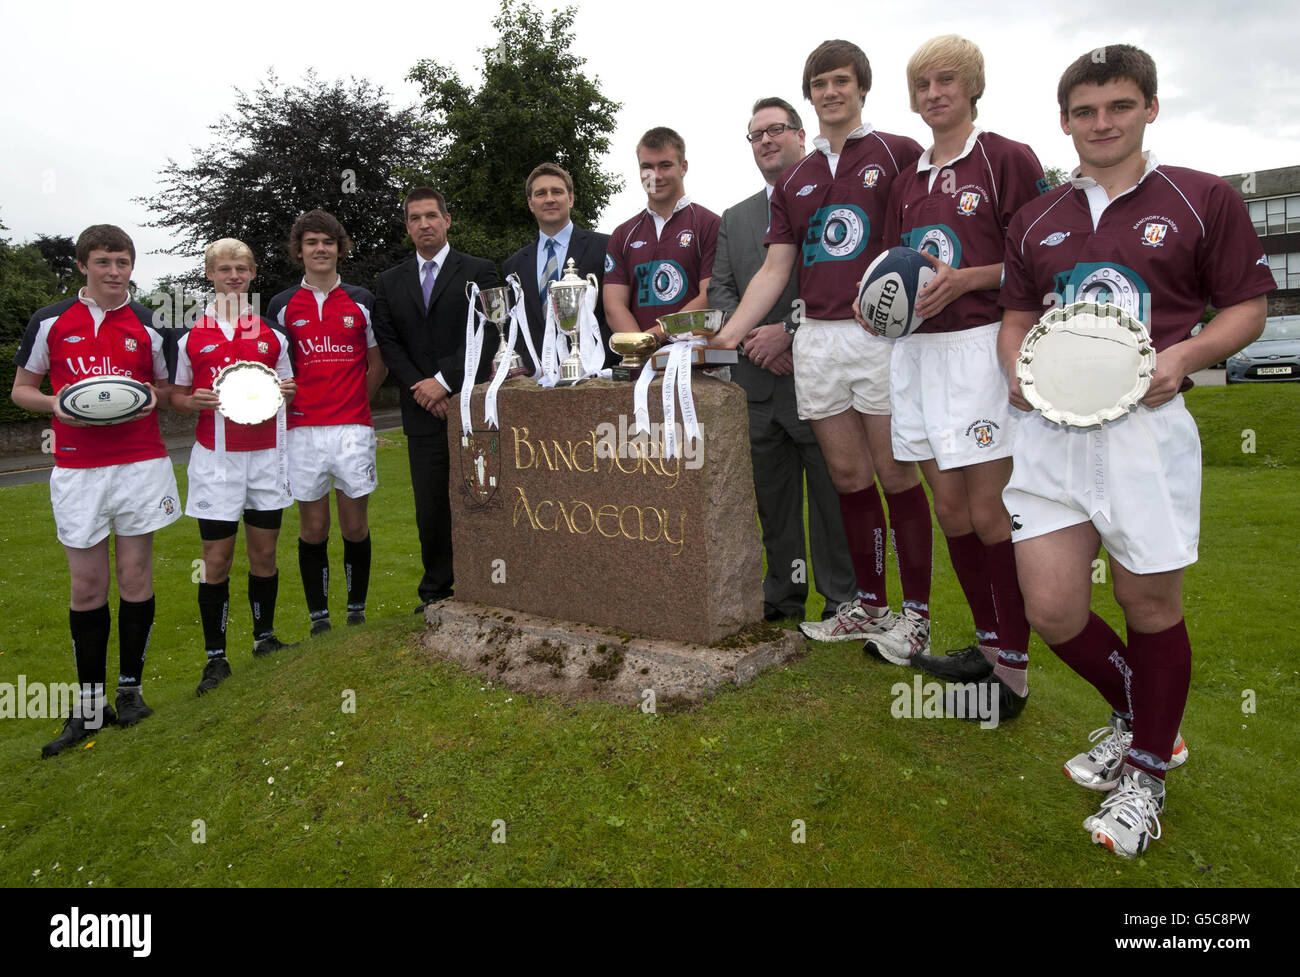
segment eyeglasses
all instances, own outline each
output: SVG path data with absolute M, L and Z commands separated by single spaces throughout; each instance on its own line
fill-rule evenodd
M 748 132 L 746 136 L 747 141 L 751 143 L 755 143 L 761 140 L 765 134 L 774 139 L 779 138 L 784 131 L 788 129 L 793 130 L 798 127 L 785 123 L 777 123 L 760 130 Z

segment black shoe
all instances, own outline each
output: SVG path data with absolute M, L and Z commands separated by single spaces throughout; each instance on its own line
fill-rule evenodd
M 353 610 L 347 610 L 346 625 L 357 625 L 364 624 L 366 620 L 364 611 L 363 609 Z
M 153 714 L 153 710 L 143 700 L 141 690 L 137 687 L 117 688 L 116 700 L 117 724 L 122 727 L 127 727 L 137 723 Z
M 977 681 L 992 674 L 993 669 L 977 645 L 972 645 L 965 648 L 948 651 L 942 656 L 926 654 L 915 656 L 910 660 L 913 666 L 929 674 L 940 678 L 961 682 Z
M 215 689 L 225 679 L 231 675 L 231 668 L 226 657 L 223 655 L 210 658 L 204 668 L 201 680 L 196 689 L 196 695 L 200 696 Z
M 331 631 L 331 623 L 328 617 L 324 617 L 311 622 L 310 635 L 315 636 Z
M 66 720 L 60 735 L 42 747 L 42 758 L 52 757 L 96 733 L 106 725 L 117 723 L 118 719 L 114 709 L 105 704 L 98 724 L 93 727 L 87 726 L 87 720 L 81 717 L 76 709 Z
M 423 599 L 421 603 L 414 609 L 413 614 L 422 614 L 429 606 L 454 597 L 452 591 L 446 591 Z
M 995 726 L 1015 718 L 1023 712 L 1028 698 L 1028 693 L 1023 697 L 1015 693 L 995 675 L 991 674 L 982 679 L 966 683 L 964 687 L 953 691 L 958 695 L 963 695 L 965 707 L 957 717 L 983 723 L 995 719 Z M 997 716 L 980 715 L 980 704 L 991 703 L 995 698 L 997 702 Z M 952 693 L 945 698 L 945 707 L 950 716 L 958 715 L 951 701 Z
M 278 651 L 296 647 L 298 643 L 282 643 L 273 633 L 255 641 L 252 654 L 256 657 L 264 657 Z M 317 625 L 323 623 L 325 627 L 321 630 L 328 631 L 330 627 L 328 620 L 312 623 L 312 634 L 317 634 Z

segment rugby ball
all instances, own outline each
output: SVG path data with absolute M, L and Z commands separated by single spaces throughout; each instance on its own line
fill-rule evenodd
M 895 339 L 911 334 L 921 325 L 924 317 L 916 315 L 915 308 L 919 293 L 935 276 L 935 270 L 920 252 L 907 247 L 895 247 L 885 251 L 870 264 L 859 288 L 858 298 L 860 315 L 874 333 L 884 338 Z
M 62 388 L 58 396 L 59 409 L 67 415 L 88 424 L 110 425 L 129 420 L 142 412 L 150 403 L 150 390 L 143 384 L 126 376 L 94 376 L 70 384 Z

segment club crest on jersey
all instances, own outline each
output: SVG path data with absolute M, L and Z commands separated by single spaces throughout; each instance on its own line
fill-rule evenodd
M 341 319 L 344 328 L 354 328 L 355 322 L 355 317 L 350 315 L 342 316 Z
M 1168 225 L 1161 222 L 1150 222 L 1145 225 L 1143 233 L 1143 244 L 1148 246 L 1157 247 L 1162 246 L 1163 242 L 1168 230 Z
M 604 267 L 606 274 L 614 270 L 615 264 L 613 257 L 607 253 L 604 260 Z
M 684 247 L 689 247 L 693 240 L 693 232 L 688 230 L 681 232 L 678 237 L 679 246 Z
M 130 337 L 124 338 L 124 347 L 129 352 L 135 352 L 138 347 L 138 343 L 136 339 Z
M 497 497 L 500 481 L 500 437 L 498 432 L 490 431 L 477 434 L 471 433 L 462 434 L 460 455 L 461 469 L 461 479 L 460 490 L 469 511 L 479 511 L 490 508 L 500 508 L 503 502 Z
M 873 165 L 864 169 L 862 176 L 862 185 L 866 188 L 875 188 L 879 183 L 884 174 L 883 168 Z
M 958 205 L 958 211 L 961 215 L 968 216 L 974 215 L 981 198 L 979 193 L 968 191 L 961 193 Z
M 806 196 L 812 193 L 816 188 L 817 184 L 812 184 L 810 185 L 805 185 L 796 192 L 795 196 L 800 197 Z
M 265 341 L 258 341 L 257 346 L 258 352 L 262 354 L 267 354 L 269 351 L 269 342 Z
M 1070 236 L 1070 232 L 1061 232 L 1057 231 L 1050 234 L 1040 242 L 1040 246 L 1054 247 L 1062 243 Z
M 999 425 L 994 421 L 987 419 L 982 419 L 972 423 L 966 430 L 966 435 L 973 438 L 979 447 L 984 448 L 993 446 Z

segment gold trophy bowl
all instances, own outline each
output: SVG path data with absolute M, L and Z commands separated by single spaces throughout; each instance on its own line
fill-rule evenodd
M 618 380 L 632 380 L 636 379 L 658 345 L 656 337 L 649 333 L 637 332 L 617 332 L 611 335 L 609 342 L 610 349 L 622 358 L 620 363 L 613 368 L 613 379 Z
M 657 318 L 657 323 L 663 327 L 665 334 L 670 341 L 681 341 L 693 336 L 710 338 L 718 332 L 722 325 L 724 314 L 720 309 L 701 309 L 671 313 Z

